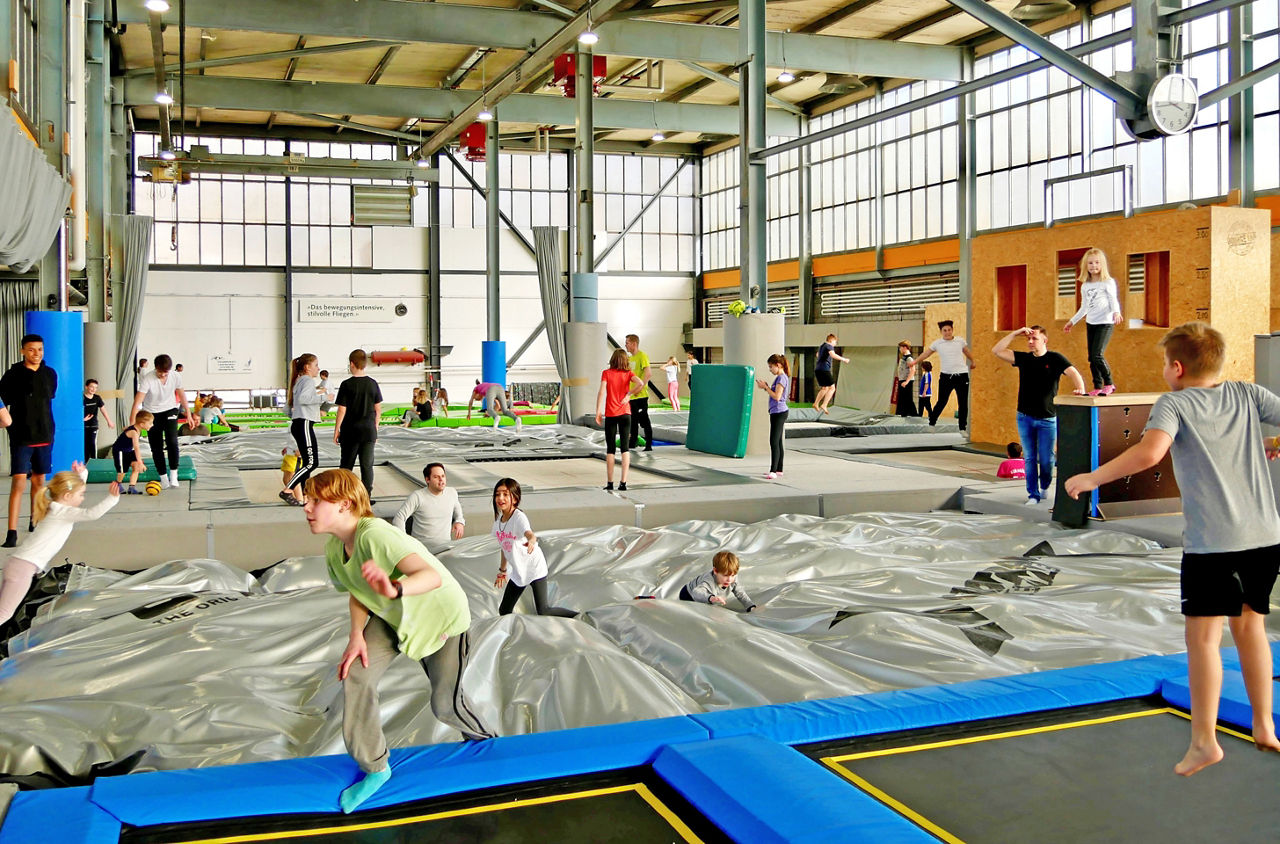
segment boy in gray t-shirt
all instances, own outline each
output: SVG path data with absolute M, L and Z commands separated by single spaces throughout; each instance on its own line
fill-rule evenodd
M 1252 735 L 1259 750 L 1280 751 L 1272 714 L 1272 658 L 1264 624 L 1280 557 L 1280 524 L 1265 461 L 1277 457 L 1280 439 L 1267 443 L 1260 424 L 1280 425 L 1280 398 L 1256 384 L 1219 381 L 1225 358 L 1225 339 L 1204 322 L 1191 322 L 1170 330 L 1160 342 L 1165 360 L 1163 375 L 1172 392 L 1161 396 L 1152 409 L 1141 441 L 1094 471 L 1067 479 L 1065 489 L 1073 499 L 1106 483 L 1152 467 L 1171 451 L 1182 497 L 1186 523 L 1181 577 L 1192 706 L 1192 739 L 1188 751 L 1173 771 L 1186 777 L 1224 758 L 1215 734 L 1222 677 L 1220 650 L 1223 618 L 1227 616 L 1236 645 L 1253 714 Z

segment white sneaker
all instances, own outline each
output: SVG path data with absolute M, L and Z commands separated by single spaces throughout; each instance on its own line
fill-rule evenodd
M 1024 506 L 1034 507 L 1039 506 L 1040 500 L 1033 497 L 1028 497 L 1025 503 L 1024 501 Z
M 517 433 L 520 433 L 522 429 L 522 421 L 520 417 L 517 417 L 515 425 L 515 429 Z
M 776 478 L 776 474 L 773 472 L 767 472 L 762 476 L 767 480 L 772 480 Z
M 175 480 L 171 480 L 167 488 L 177 490 L 181 488 L 179 482 Z
M 170 484 L 169 480 L 167 476 L 162 476 L 159 480 L 162 489 L 166 489 L 170 488 Z
M 499 427 L 500 421 L 500 417 L 495 419 L 494 418 L 492 427 L 496 429 L 497 428 Z

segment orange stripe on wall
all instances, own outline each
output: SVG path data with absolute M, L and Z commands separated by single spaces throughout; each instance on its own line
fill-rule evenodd
M 885 269 L 898 269 L 959 261 L 959 239 L 951 239 L 885 249 L 883 259 Z
M 722 289 L 740 286 L 740 273 L 738 268 L 732 268 L 704 273 L 702 279 L 703 290 Z M 799 268 L 798 261 L 793 260 L 774 263 L 767 266 L 767 281 L 771 284 L 799 280 Z
M 1271 223 L 1272 227 L 1280 227 L 1280 195 L 1271 195 L 1255 198 L 1255 203 L 1258 208 L 1264 208 L 1270 211 L 1271 215 Z
M 813 258 L 813 274 L 815 278 L 874 271 L 875 267 L 875 251 L 863 251 L 861 252 L 847 253 L 817 257 Z

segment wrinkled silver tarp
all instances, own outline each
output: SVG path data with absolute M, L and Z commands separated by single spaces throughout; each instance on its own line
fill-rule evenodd
M 585 611 L 578 619 L 534 617 L 528 594 L 516 615 L 497 619 L 496 545 L 490 537 L 467 538 L 440 556 L 471 596 L 473 657 L 464 681 L 481 718 L 505 735 L 967 680 L 1184 650 L 1178 604 L 1178 552 L 1116 531 L 1069 531 L 1008 517 L 880 513 L 827 519 L 792 515 L 750 525 L 694 520 L 651 531 L 625 527 L 549 531 L 539 536 L 549 561 L 551 603 Z M 340 687 L 335 670 L 347 637 L 346 597 L 329 588 L 320 558 L 295 558 L 274 566 L 260 579 L 211 559 L 174 562 L 129 576 L 81 566 L 74 570 L 65 595 L 45 606 L 30 630 L 11 640 L 12 657 L 0 664 L 0 770 L 15 776 L 61 768 L 74 776 L 137 755 L 135 770 L 170 769 L 342 752 Z M 414 661 L 398 660 L 381 685 L 388 739 L 396 746 L 457 740 L 458 736 L 431 717 L 427 679 Z M 741 582 L 762 608 L 751 614 L 673 600 L 681 585 L 708 568 L 714 550 L 734 549 L 744 561 Z

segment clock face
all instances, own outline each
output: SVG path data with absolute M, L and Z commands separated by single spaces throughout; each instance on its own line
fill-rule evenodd
M 1182 74 L 1172 73 L 1159 79 L 1152 88 L 1148 98 L 1148 109 L 1150 122 L 1162 133 L 1168 135 L 1180 134 L 1190 128 L 1196 117 L 1199 108 L 1198 93 L 1194 81 Z

